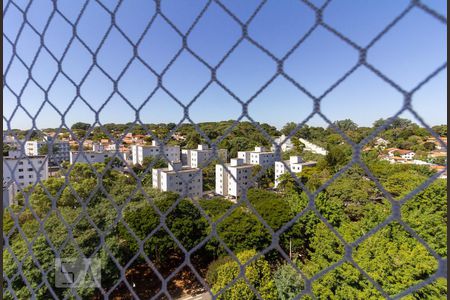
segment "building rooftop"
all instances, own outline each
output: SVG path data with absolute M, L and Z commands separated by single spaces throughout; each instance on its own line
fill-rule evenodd
M 234 166 L 230 164 L 232 163 L 227 163 L 225 164 L 224 165 L 224 166 L 234 168 L 244 168 L 253 167 L 256 165 L 248 164 L 234 165 Z
M 16 157 L 3 157 L 4 160 L 12 160 L 25 159 L 42 158 L 46 158 L 46 155 L 37 155 L 33 156 L 23 155 L 25 156 L 14 158 Z
M 162 172 L 169 174 L 185 173 L 201 171 L 201 169 L 197 168 L 193 168 L 185 166 L 183 166 L 180 170 L 176 171 L 175 170 L 171 170 L 168 168 L 161 168 L 157 170 L 160 170 Z
M 311 166 L 315 165 L 318 163 L 315 161 L 308 161 L 306 162 L 292 163 L 296 165 Z M 284 160 L 283 162 L 288 166 L 292 165 L 291 164 L 290 160 Z

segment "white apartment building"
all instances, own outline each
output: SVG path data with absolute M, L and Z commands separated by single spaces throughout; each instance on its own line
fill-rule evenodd
M 98 143 L 92 143 L 92 151 L 97 152 L 110 151 L 114 151 L 118 148 L 115 143 L 111 143 L 107 144 L 103 143 L 96 142 Z
M 244 164 L 259 165 L 264 167 L 268 167 L 273 165 L 275 161 L 275 152 L 271 151 L 265 151 L 267 150 L 263 147 L 255 147 L 255 151 L 239 151 L 238 154 L 238 158 L 242 159 Z
M 101 152 L 105 151 L 105 146 L 103 144 L 99 143 L 93 143 L 92 146 L 92 151 L 95 152 Z
M 131 147 L 133 164 L 143 164 L 145 157 L 156 156 L 160 154 L 160 147 L 156 141 L 152 141 L 152 145 L 147 146 L 141 145 L 132 145 Z M 166 157 L 169 161 L 173 161 L 175 162 L 180 161 L 180 146 L 170 146 L 166 145 L 162 147 Z
M 285 141 L 286 138 L 287 137 L 283 134 L 282 136 L 275 138 L 274 139 L 275 144 L 280 145 L 284 140 L 285 142 L 280 146 L 282 152 L 290 151 L 294 149 L 294 146 L 290 138 Z M 271 147 L 271 151 L 275 151 L 276 148 L 275 145 Z
M 308 141 L 302 138 L 299 138 L 299 141 L 305 145 L 304 151 L 308 151 L 314 153 L 322 155 L 327 155 L 328 151 L 323 148 Z
M 115 155 L 115 151 L 105 151 L 101 152 L 87 151 L 79 152 L 81 151 L 70 151 L 70 164 L 79 163 L 87 163 L 91 164 L 96 163 L 104 163 L 106 158 L 109 158 L 114 156 Z
M 392 158 L 397 157 L 394 155 L 398 153 L 399 157 L 405 160 L 411 160 L 414 158 L 415 154 L 413 151 L 400 149 L 396 148 L 389 148 L 391 149 L 386 149 L 388 153 L 388 157 Z
M 191 150 L 193 149 L 182 149 L 181 152 L 181 159 L 182 165 L 189 166 L 191 165 Z
M 225 167 L 219 164 L 216 165 L 216 194 L 224 196 L 231 196 L 236 198 L 242 194 L 243 189 L 249 188 L 252 184 L 252 172 L 254 165 L 244 163 L 243 159 L 239 158 L 232 158 L 228 164 L 225 164 Z
M 201 144 L 203 145 L 198 145 L 197 149 L 182 149 L 181 160 L 182 164 L 189 166 L 193 168 L 201 168 L 206 167 L 208 162 L 214 155 L 214 151 L 207 145 Z M 226 162 L 228 153 L 226 149 L 217 149 L 217 154 L 218 158 L 224 162 Z
M 15 197 L 18 192 L 25 187 L 36 183 L 36 182 L 48 179 L 48 161 L 45 155 L 33 156 L 17 157 L 9 156 L 3 158 L 3 181 L 7 188 L 7 192 L 2 194 L 9 197 L 5 202 L 9 204 L 15 203 Z
M 182 162 L 173 162 L 166 168 L 152 169 L 152 186 L 161 191 L 167 191 L 176 192 L 184 196 L 195 198 L 200 198 L 203 194 L 203 188 L 202 173 L 201 169 L 182 166 Z
M 305 167 L 310 167 L 316 165 L 316 162 L 312 161 L 308 162 L 303 162 L 300 156 L 291 156 L 289 160 L 285 161 L 284 160 L 284 165 L 282 162 L 278 161 L 275 162 L 275 187 L 277 187 L 280 182 L 279 177 L 280 179 L 280 176 L 287 172 L 288 172 L 288 168 L 292 173 L 298 173 L 302 172 L 304 166 Z
M 48 153 L 46 154 L 48 157 L 48 163 L 51 165 L 60 165 L 62 162 L 70 160 L 70 146 L 69 142 L 56 140 L 49 136 L 47 136 L 41 141 L 26 141 L 25 146 L 25 151 L 26 155 L 31 156 L 36 156 L 40 155 L 39 151 L 44 145 L 48 145 Z M 53 148 L 49 146 L 53 143 Z M 52 150 L 55 149 L 55 151 Z

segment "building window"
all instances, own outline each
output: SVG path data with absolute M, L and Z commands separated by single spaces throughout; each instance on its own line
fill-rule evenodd
M 23 162 L 21 161 L 17 164 L 22 165 L 23 165 Z
M 23 169 L 18 169 L 18 172 L 23 172 Z
M 25 176 L 21 175 L 20 174 L 19 179 L 23 179 L 24 177 Z
M 33 178 L 33 175 L 30 175 L 27 177 L 32 178 Z
M 26 170 L 30 171 L 33 171 L 33 168 L 29 168 Z

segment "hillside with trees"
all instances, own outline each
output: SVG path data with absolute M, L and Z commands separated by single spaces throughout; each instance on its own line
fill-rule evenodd
M 70 289 L 54 288 L 54 248 L 63 257 L 74 257 L 80 254 L 99 257 L 102 263 L 102 287 L 114 297 L 130 298 L 130 287 L 141 297 L 147 298 L 161 295 L 162 279 L 177 271 L 167 284 L 173 298 L 180 295 L 179 282 L 191 287 L 192 292 L 202 286 L 192 269 L 186 266 L 180 268 L 189 252 L 189 261 L 214 293 L 221 292 L 219 299 L 257 299 L 256 292 L 265 299 L 292 299 L 305 288 L 307 280 L 323 271 L 328 270 L 311 284 L 311 292 L 319 299 L 380 299 L 380 291 L 357 268 L 363 269 L 387 294 L 393 296 L 431 276 L 439 268 L 436 258 L 395 219 L 374 232 L 370 230 L 382 223 L 391 215 L 391 201 L 400 201 L 435 172 L 423 166 L 389 164 L 366 152 L 361 156 L 371 173 L 382 186 L 382 191 L 361 166 L 353 165 L 330 183 L 332 176 L 351 161 L 352 149 L 347 144 L 335 143 L 326 156 L 318 157 L 317 165 L 297 174 L 297 179 L 285 174 L 277 192 L 270 189 L 266 179 L 261 178 L 258 186 L 249 190 L 241 204 L 235 204 L 223 198 L 203 199 L 180 199 L 177 193 L 155 191 L 142 169 L 138 168 L 127 174 L 106 168 L 104 164 L 75 164 L 67 179 L 54 177 L 26 190 L 29 196 L 19 196 L 17 205 L 5 211 L 3 221 L 6 240 L 12 251 L 3 250 L 4 271 L 16 295 L 6 292 L 5 299 L 49 298 L 53 292 L 60 297 L 70 297 Z M 437 255 L 447 257 L 447 192 L 445 179 L 438 179 L 401 205 L 401 219 L 424 240 Z M 222 143 L 228 143 L 229 149 L 245 149 L 261 143 L 263 138 L 250 124 L 239 124 Z M 445 299 L 447 292 L 446 280 L 440 279 L 414 292 L 406 299 Z M 80 288 L 75 291 L 83 298 L 99 297 L 99 289 Z M 179 130 L 187 136 L 186 145 L 199 143 L 198 137 L 186 126 Z M 220 128 L 213 124 L 203 127 L 212 136 L 229 128 L 225 124 Z M 344 261 L 345 243 L 357 243 L 352 249 L 352 261 Z M 239 279 L 239 263 L 247 266 L 244 273 L 247 280 Z M 307 137 L 312 140 L 325 138 L 311 129 Z M 51 290 L 43 281 L 41 270 L 45 270 Z M 305 189 L 317 194 L 312 203 Z M 356 129 L 350 124 L 340 124 L 347 131 Z M 122 268 L 128 283 L 120 281 Z M 23 279 L 19 272 L 23 273 L 28 282 Z M 271 238 L 276 232 L 278 240 Z

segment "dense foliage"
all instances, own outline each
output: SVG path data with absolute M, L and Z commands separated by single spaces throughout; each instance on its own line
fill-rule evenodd
M 370 172 L 354 164 L 330 183 L 331 178 L 352 160 L 353 150 L 334 129 L 338 128 L 356 142 L 363 140 L 374 129 L 359 127 L 349 120 L 341 120 L 327 128 L 304 126 L 294 134 L 327 147 L 328 155 L 322 156 L 305 152 L 302 144 L 294 143 L 294 150 L 282 154 L 285 160 L 292 154 L 302 155 L 305 160 L 317 160 L 316 167 L 305 167 L 295 180 L 288 174 L 283 175 L 278 190 L 273 190 L 274 168 L 254 167 L 255 186 L 246 193 L 242 203 L 236 204 L 223 198 L 203 199 L 180 199 L 176 193 L 159 192 L 151 188 L 151 167 L 165 167 L 165 160 L 146 158 L 142 166 L 134 166 L 130 174 L 106 168 L 104 164 L 75 164 L 60 171 L 67 177 L 53 177 L 33 187 L 27 187 L 18 198 L 18 205 L 5 210 L 3 221 L 5 241 L 12 251 L 3 250 L 4 273 L 18 299 L 32 298 L 47 299 L 54 293 L 61 297 L 71 298 L 68 289 L 48 289 L 40 270 L 46 270 L 49 286 L 54 287 L 54 260 L 57 255 L 52 249 L 59 249 L 61 257 L 75 257 L 81 254 L 100 257 L 102 264 L 102 283 L 106 290 L 114 288 L 127 290 L 126 286 L 115 287 L 123 269 L 127 279 L 138 270 L 146 282 L 152 282 L 143 295 L 147 298 L 157 294 L 162 285 L 155 272 L 166 278 L 183 263 L 187 252 L 192 251 L 189 258 L 191 263 L 221 299 L 257 299 L 254 289 L 265 299 L 292 299 L 304 289 L 304 278 L 295 271 L 294 264 L 308 279 L 329 267 L 337 265 L 312 283 L 312 291 L 318 299 L 380 299 L 380 292 L 357 268 L 362 269 L 389 294 L 393 296 L 431 276 L 438 268 L 437 259 L 398 222 L 391 222 L 372 232 L 373 228 L 384 222 L 391 214 L 391 201 L 400 201 L 435 172 L 424 166 L 393 164 L 377 159 L 378 151 L 362 152 L 362 159 Z M 447 199 L 446 180 L 438 179 L 406 201 L 401 208 L 401 218 L 438 254 L 447 257 Z M 249 150 L 258 145 L 270 146 L 263 134 L 252 123 L 227 121 L 198 124 L 207 137 L 214 140 L 231 130 L 218 146 L 229 149 L 229 157 L 235 157 L 238 150 Z M 400 119 L 378 134 L 391 143 L 388 147 L 432 149 L 425 143 L 430 134 L 408 120 Z M 194 148 L 206 139 L 191 125 L 157 124 L 141 126 L 106 124 L 102 129 L 119 136 L 125 129 L 142 135 L 148 128 L 161 138 L 174 130 L 187 139 L 175 142 L 182 146 Z M 438 280 L 413 293 L 406 299 L 445 299 L 447 292 L 445 280 Z M 278 250 L 271 250 L 249 263 L 243 273 L 251 287 L 241 278 L 239 265 L 228 251 L 232 251 L 242 265 L 273 243 L 274 232 L 280 237 L 276 241 L 292 262 L 288 263 Z M 98 139 L 105 133 L 81 123 L 70 128 L 75 132 Z M 214 161 L 203 170 L 205 191 L 214 189 Z M 342 241 L 358 244 L 352 249 L 353 262 L 344 261 L 345 247 Z M 100 292 L 92 288 L 77 288 L 77 292 L 81 297 L 91 298 Z M 258 124 L 271 135 L 281 134 L 275 128 L 265 124 Z M 290 134 L 297 124 L 289 123 L 280 132 Z M 446 128 L 433 127 L 438 134 L 446 134 Z M 311 200 L 305 189 L 319 194 Z M 15 298 L 7 291 L 5 299 Z M 120 168 L 119 162 L 113 161 L 112 166 Z M 381 126 L 382 121 L 377 121 L 373 127 Z M 17 273 L 22 272 L 28 283 Z M 372 175 L 383 188 L 373 181 Z

